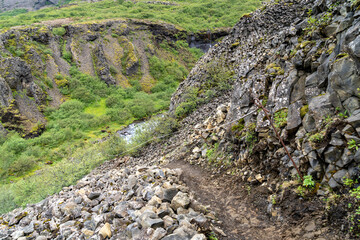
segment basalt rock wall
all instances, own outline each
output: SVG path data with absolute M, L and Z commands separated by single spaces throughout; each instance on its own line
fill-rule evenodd
M 220 94 L 222 90 L 216 81 L 226 81 L 232 88 L 231 101 L 226 105 L 220 106 L 213 118 L 199 125 L 199 129 L 211 129 L 205 133 L 201 131 L 196 139 L 203 138 L 202 143 L 217 142 L 224 152 L 231 152 L 233 164 L 237 166 L 236 171 L 246 181 L 269 181 L 280 176 L 287 178 L 296 177 L 297 172 L 282 146 L 263 111 L 255 103 L 255 99 L 259 99 L 261 103 L 269 112 L 271 119 L 285 143 L 292 157 L 303 175 L 311 175 L 324 186 L 328 185 L 332 188 L 340 187 L 344 178 L 355 178 L 358 174 L 360 134 L 360 79 L 359 75 L 360 17 L 359 4 L 355 2 L 339 1 L 282 1 L 266 5 L 250 15 L 245 15 L 222 42 L 214 46 L 195 66 L 187 79 L 181 85 L 172 98 L 171 111 L 175 113 L 178 106 L 186 102 L 189 89 L 196 89 L 198 99 L 205 99 L 208 90 Z M 214 72 L 214 66 L 228 69 L 229 79 L 221 79 L 218 72 Z

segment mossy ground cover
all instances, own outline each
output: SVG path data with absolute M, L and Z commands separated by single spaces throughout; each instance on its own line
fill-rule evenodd
M 8 28 L 14 26 L 27 25 L 44 21 L 65 18 L 71 18 L 76 22 L 120 18 L 124 18 L 145 19 L 163 21 L 177 25 L 187 30 L 191 31 L 206 30 L 221 27 L 231 27 L 238 21 L 241 16 L 254 10 L 260 6 L 261 0 L 226 0 L 222 1 L 214 0 L 177 0 L 167 1 L 175 5 L 150 4 L 143 0 L 139 0 L 134 3 L 131 1 L 123 1 L 106 0 L 95 3 L 88 3 L 80 1 L 70 1 L 76 5 L 57 7 L 50 7 L 32 12 L 26 12 L 20 9 L 0 14 L 0 28 Z

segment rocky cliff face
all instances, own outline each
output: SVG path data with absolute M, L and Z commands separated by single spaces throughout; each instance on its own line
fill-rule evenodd
M 197 89 L 199 99 L 205 98 L 204 92 L 211 90 L 219 91 L 217 80 L 225 80 L 230 84 L 234 83 L 231 101 L 218 109 L 213 120 L 209 119 L 197 127 L 211 130 L 204 133 L 200 130 L 199 135 L 203 140 L 194 140 L 199 147 L 205 142 L 211 141 L 220 143 L 220 148 L 226 151 L 231 149 L 238 173 L 245 181 L 270 181 L 280 175 L 286 178 L 296 175 L 295 168 L 277 139 L 264 113 L 254 103 L 254 98 L 259 98 L 262 103 L 270 112 L 273 121 L 296 163 L 304 175 L 311 175 L 325 186 L 327 183 L 332 189 L 342 185 L 344 177 L 353 178 L 359 175 L 358 167 L 360 152 L 357 147 L 360 142 L 359 133 L 360 112 L 359 43 L 360 16 L 357 3 L 328 1 L 285 1 L 279 4 L 264 7 L 260 10 L 242 18 L 228 37 L 209 51 L 195 67 L 172 98 L 172 111 L 176 113 L 176 108 L 186 101 L 186 93 L 191 89 Z M 234 71 L 228 79 L 222 79 L 214 71 L 214 66 L 231 66 L 229 71 Z
M 144 91 L 149 91 L 156 82 L 150 74 L 149 58 L 155 55 L 162 59 L 172 58 L 164 48 L 159 47 L 159 43 L 165 43 L 168 48 L 175 48 L 174 41 L 179 40 L 190 41 L 192 38 L 187 32 L 179 29 L 172 25 L 164 24 L 157 24 L 145 21 L 109 21 L 91 24 L 74 24 L 61 27 L 53 24 L 41 27 L 27 27 L 8 30 L 0 35 L 0 48 L 2 53 L 0 57 L 1 104 L 3 108 L 2 122 L 7 129 L 22 131 L 26 134 L 34 135 L 32 129 L 37 128 L 38 124 L 46 124 L 43 112 L 46 106 L 58 106 L 65 100 L 59 89 L 67 84 L 66 76 L 68 76 L 71 65 L 77 66 L 82 73 L 98 77 L 108 85 L 119 85 L 125 87 L 131 86 L 128 79 L 135 76 L 140 79 L 140 84 Z M 192 37 L 205 44 L 208 39 L 203 39 L 205 34 L 200 33 Z M 224 29 L 213 34 L 218 38 L 228 33 Z M 179 57 L 183 59 L 188 57 L 180 53 Z M 190 61 L 183 61 L 186 66 Z

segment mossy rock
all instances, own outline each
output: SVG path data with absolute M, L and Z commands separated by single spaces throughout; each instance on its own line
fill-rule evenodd
M 231 47 L 232 49 L 237 47 L 241 44 L 239 43 L 241 42 L 237 41 L 231 45 Z
M 238 132 L 242 131 L 245 127 L 245 123 L 244 119 L 240 119 L 236 124 L 232 126 L 231 130 L 234 132 Z
M 301 118 L 303 118 L 309 110 L 309 109 L 308 105 L 304 105 L 300 110 L 300 114 Z
M 347 53 L 341 53 L 337 55 L 335 63 L 336 62 L 337 62 L 341 60 L 342 59 L 349 57 L 349 54 Z

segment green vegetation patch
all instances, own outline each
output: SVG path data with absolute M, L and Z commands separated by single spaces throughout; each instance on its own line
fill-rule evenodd
M 65 28 L 61 27 L 57 27 L 59 28 L 54 28 L 52 31 L 54 35 L 61 36 L 65 35 L 66 31 Z
M 163 21 L 177 25 L 187 30 L 192 31 L 204 30 L 222 27 L 231 27 L 238 21 L 241 16 L 252 11 L 261 6 L 261 0 L 255 0 L 245 1 L 239 0 L 226 0 L 222 1 L 212 0 L 170 0 L 175 5 L 151 4 L 144 0 L 140 0 L 135 2 L 129 1 L 121 1 L 106 0 L 94 3 L 89 3 L 81 1 L 71 1 L 76 3 L 75 5 L 65 6 L 61 8 L 51 7 L 45 8 L 38 11 L 28 12 L 23 9 L 14 10 L 0 14 L 0 28 L 7 28 L 22 25 L 27 25 L 44 21 L 65 18 L 70 18 L 77 22 L 91 21 L 92 20 L 96 21 L 106 19 L 122 18 L 145 19 L 159 21 Z
M 183 118 L 195 110 L 197 106 L 197 97 L 199 89 L 194 87 L 189 87 L 184 94 L 183 100 L 177 107 L 175 111 L 175 115 L 179 118 Z
M 274 113 L 274 123 L 275 127 L 280 128 L 284 127 L 285 125 L 286 127 L 287 121 L 288 109 L 286 108 L 279 110 L 278 111 Z

